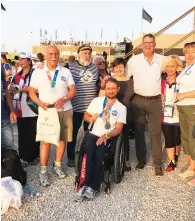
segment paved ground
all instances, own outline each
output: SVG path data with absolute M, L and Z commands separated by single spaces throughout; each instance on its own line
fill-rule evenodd
M 147 132 L 146 134 L 146 140 L 148 148 L 148 163 L 146 167 L 143 171 L 137 171 L 134 169 L 136 164 L 135 152 L 134 150 L 135 146 L 134 141 L 130 141 L 131 147 L 131 153 L 132 171 L 125 174 L 124 178 L 120 184 L 113 184 L 111 194 L 107 195 L 102 192 L 97 198 L 92 201 L 85 201 L 81 204 L 74 202 L 74 169 L 67 168 L 69 176 L 63 180 L 56 179 L 55 175 L 50 172 L 51 186 L 46 188 L 40 187 L 38 177 L 39 166 L 29 166 L 27 169 L 29 186 L 36 188 L 40 195 L 40 196 L 32 198 L 27 195 L 24 195 L 23 200 L 23 205 L 19 210 L 11 209 L 4 215 L 0 217 L 5 221 L 70 221 L 76 220 L 83 221 L 104 221 L 140 221 L 195 221 L 195 188 L 187 185 L 187 180 L 178 177 L 178 172 L 186 167 L 187 158 L 182 153 L 180 157 L 178 168 L 175 172 L 167 173 L 161 178 L 154 177 L 154 172 L 152 166 L 152 160 L 150 154 L 150 140 Z M 49 164 L 51 170 L 55 152 L 53 147 Z M 17 149 L 17 132 L 15 127 L 15 143 Z M 66 156 L 64 161 L 66 163 Z

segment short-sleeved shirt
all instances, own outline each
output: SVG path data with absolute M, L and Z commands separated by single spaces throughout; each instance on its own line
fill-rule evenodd
M 191 66 L 186 67 L 177 78 L 177 88 L 179 92 L 179 93 L 183 93 L 193 91 L 195 90 L 195 63 L 194 65 L 190 67 Z M 195 98 L 184 98 L 184 99 L 178 102 L 177 101 L 177 105 L 195 105 Z
M 86 71 L 86 66 L 82 66 L 78 61 L 76 61 L 68 66 L 72 74 L 73 78 L 74 79 L 77 91 L 77 95 L 72 99 L 73 111 L 75 112 L 79 112 L 84 113 L 92 100 L 93 99 L 97 96 L 98 90 L 98 85 L 99 77 L 98 70 L 95 64 L 91 63 L 87 68 L 87 70 Z
M 92 130 L 89 132 L 99 137 L 105 134 L 110 132 L 115 128 L 115 124 L 118 122 L 125 124 L 126 124 L 126 117 L 127 111 L 125 106 L 117 100 L 116 101 L 112 107 L 111 108 L 110 115 L 110 119 L 109 121 L 111 125 L 110 129 L 105 129 L 105 121 L 103 117 L 98 117 L 94 124 Z M 103 110 L 103 106 L 105 97 L 97 97 L 92 100 L 89 106 L 86 111 L 87 112 L 93 115 L 96 114 L 101 114 Z M 91 126 L 92 125 L 89 125 L 89 129 Z
M 133 56 L 134 57 L 130 58 L 127 64 L 127 74 L 129 77 L 133 76 L 134 84 L 134 89 L 135 93 L 136 93 L 143 96 L 155 96 L 160 94 L 161 92 L 161 73 L 160 71 L 161 65 L 164 59 L 164 56 L 154 53 L 153 59 L 150 65 L 147 60 L 147 59 L 142 52 L 141 54 Z
M 7 117 L 9 116 L 8 111 L 6 99 L 4 94 L 4 90 L 7 89 L 7 85 L 5 79 L 5 75 L 3 69 L 4 68 L 1 64 L 1 119 L 9 118 Z
M 35 69 L 32 75 L 30 83 L 30 87 L 32 87 L 39 90 L 38 91 L 39 95 L 39 99 L 43 102 L 50 104 L 52 104 L 58 100 L 60 98 L 64 97 L 68 92 L 68 87 L 75 84 L 71 73 L 68 69 L 63 67 L 59 65 L 57 67 L 54 71 L 49 71 L 47 67 L 47 65 L 45 65 L 43 69 L 38 69 L 40 68 Z M 57 74 L 56 84 L 54 88 L 51 87 L 51 84 L 48 77 L 48 74 L 50 74 L 53 80 L 54 75 L 57 70 L 58 70 L 58 76 Z M 72 109 L 72 106 L 70 101 L 68 101 L 64 103 L 64 108 L 62 109 L 58 109 L 58 111 L 64 111 Z

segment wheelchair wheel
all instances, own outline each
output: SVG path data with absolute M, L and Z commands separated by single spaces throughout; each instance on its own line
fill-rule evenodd
M 76 176 L 79 176 L 81 163 L 82 161 L 82 151 L 85 144 L 84 143 L 86 132 L 82 133 L 82 134 L 77 141 L 75 149 L 75 170 Z
M 125 144 L 123 135 L 121 135 L 123 134 L 119 135 L 116 141 L 115 148 L 114 165 L 114 180 L 116 184 L 120 183 L 124 175 L 125 167 Z

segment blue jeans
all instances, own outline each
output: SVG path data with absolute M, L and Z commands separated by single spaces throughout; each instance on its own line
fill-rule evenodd
M 6 118 L 1 120 L 1 148 L 4 149 L 8 149 L 13 148 L 14 144 L 13 131 L 12 124 L 11 126 L 10 119 L 8 118 Z

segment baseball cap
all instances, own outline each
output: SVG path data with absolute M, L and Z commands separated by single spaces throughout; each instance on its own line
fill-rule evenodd
M 31 53 L 27 52 L 21 52 L 18 57 L 21 58 L 27 58 L 32 59 L 32 57 Z
M 92 48 L 88 45 L 83 45 L 79 47 L 77 51 L 78 55 L 80 51 L 89 50 L 92 52 Z

